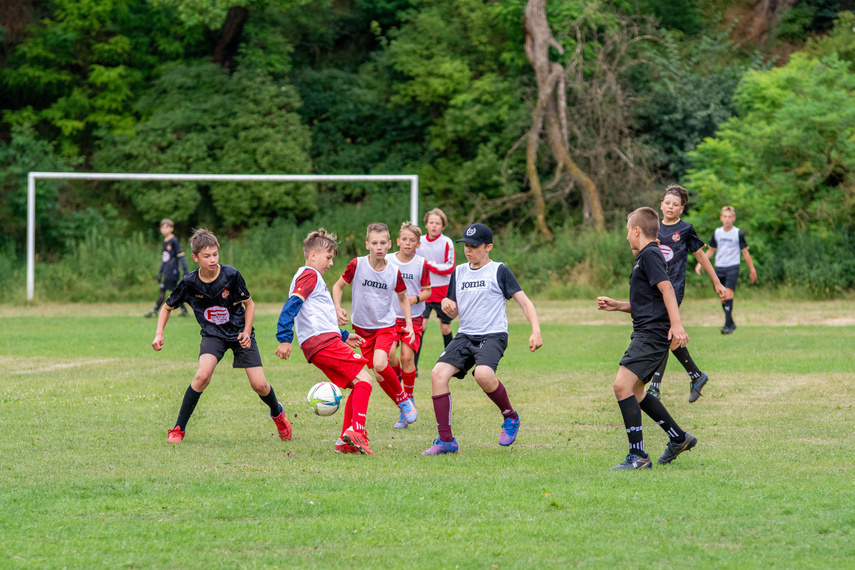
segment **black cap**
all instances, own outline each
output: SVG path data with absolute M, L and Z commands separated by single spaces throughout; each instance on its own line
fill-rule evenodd
M 464 237 L 456 241 L 459 242 L 464 242 L 471 245 L 476 246 L 483 244 L 493 244 L 493 234 L 489 227 L 480 223 L 475 223 L 468 226 L 463 233 Z

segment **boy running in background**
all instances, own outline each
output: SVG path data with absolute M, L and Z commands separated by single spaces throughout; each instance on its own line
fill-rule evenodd
M 686 267 L 689 252 L 693 253 L 699 263 L 711 278 L 716 292 L 724 302 L 726 290 L 719 280 L 712 266 L 703 251 L 705 244 L 700 240 L 691 224 L 679 219 L 688 201 L 688 192 L 680 185 L 671 185 L 665 189 L 660 205 L 662 216 L 658 234 L 659 248 L 666 262 L 666 270 L 679 306 L 684 296 Z M 701 395 L 701 391 L 709 379 L 707 374 L 700 371 L 690 355 L 687 347 L 683 346 L 672 350 L 689 375 L 690 383 L 689 403 L 694 403 Z M 658 399 L 660 398 L 661 382 L 668 360 L 667 355 L 654 375 L 646 392 Z
M 659 218 L 652 208 L 644 207 L 636 210 L 627 217 L 627 239 L 636 258 L 630 276 L 630 302 L 622 302 L 606 297 L 597 297 L 599 310 L 628 312 L 632 314 L 633 330 L 630 344 L 623 357 L 613 387 L 624 420 L 629 442 L 629 453 L 624 461 L 612 469 L 636 469 L 649 468 L 653 465 L 644 447 L 641 412 L 647 414 L 668 434 L 670 441 L 664 453 L 657 461 L 661 464 L 670 463 L 681 453 L 694 447 L 698 440 L 676 424 L 662 403 L 643 389 L 668 354 L 669 349 L 684 347 L 688 341 L 688 336 L 682 326 L 676 297 L 667 273 L 665 262 L 656 242 L 659 231 Z
M 415 253 L 420 244 L 421 230 L 411 222 L 405 222 L 401 226 L 397 240 L 399 251 L 386 256 L 387 261 L 399 269 L 407 288 L 407 301 L 411 306 L 413 329 L 415 336 L 412 341 L 407 340 L 406 324 L 403 312 L 397 304 L 393 304 L 397 318 L 395 327 L 401 351 L 400 361 L 396 355 L 397 348 L 393 347 L 389 357 L 389 363 L 402 382 L 403 388 L 409 399 L 413 402 L 414 383 L 416 376 L 415 355 L 420 348 L 423 330 L 422 326 L 423 320 L 422 314 L 425 309 L 425 301 L 431 294 L 430 275 L 426 260 Z M 408 424 L 402 411 L 394 427 L 400 429 L 407 428 Z
M 164 343 L 164 329 L 172 311 L 185 302 L 189 303 L 201 328 L 199 367 L 193 380 L 186 390 L 175 427 L 168 432 L 167 443 L 181 443 L 185 435 L 185 429 L 202 393 L 211 381 L 213 371 L 227 350 L 233 350 L 233 368 L 244 368 L 252 388 L 269 408 L 271 417 L 282 440 L 290 440 L 292 435 L 291 425 L 271 386 L 266 381 L 252 325 L 256 308 L 241 274 L 233 267 L 219 264 L 219 244 L 213 233 L 199 228 L 190 239 L 193 260 L 201 265 L 198 269 L 185 275 L 165 304 L 159 315 L 156 334 L 152 345 L 155 351 L 160 351 Z
M 447 295 L 442 304 L 443 311 L 452 317 L 459 315 L 460 325 L 457 334 L 439 358 L 431 374 L 433 401 L 439 436 L 422 455 L 434 455 L 458 452 L 458 444 L 451 430 L 451 397 L 449 383 L 452 376 L 462 379 L 474 365 L 473 375 L 477 383 L 498 408 L 504 420 L 498 444 L 508 446 L 515 442 L 521 420 L 510 402 L 505 387 L 496 377 L 496 370 L 508 343 L 508 324 L 505 309 L 505 300 L 512 298 L 519 304 L 532 328 L 529 344 L 530 351 L 534 352 L 543 345 L 538 319 L 534 306 L 522 290 L 512 271 L 502 263 L 493 261 L 488 257 L 493 246 L 493 233 L 485 224 L 475 223 L 466 228 L 462 240 L 468 263 L 457 266 L 451 277 Z
M 440 321 L 440 328 L 445 348 L 452 341 L 451 324 L 452 318 L 442 311 L 441 304 L 446 295 L 451 274 L 455 267 L 455 253 L 453 241 L 442 233 L 448 223 L 447 217 L 441 209 L 435 208 L 426 214 L 424 218 L 427 234 L 421 237 L 419 254 L 427 260 L 430 273 L 431 295 L 427 300 L 423 314 L 425 327 L 432 311 L 435 311 Z M 420 350 L 416 352 L 415 363 L 417 368 Z
M 160 292 L 153 310 L 143 316 L 148 317 L 153 317 L 157 315 L 164 300 L 167 291 L 171 292 L 175 290 L 182 275 L 186 275 L 188 270 L 187 261 L 178 239 L 173 235 L 174 225 L 171 219 L 163 219 L 160 223 L 160 230 L 163 237 L 161 263 L 156 279 L 160 284 Z M 180 316 L 187 316 L 188 312 L 186 308 L 182 303 Z M 179 273 L 179 261 L 180 261 L 182 273 Z
M 333 286 L 333 299 L 339 325 L 346 325 L 348 321 L 346 310 L 341 306 L 343 288 L 348 284 L 352 284 L 352 323 L 354 331 L 363 339 L 360 349 L 363 355 L 368 361 L 368 367 L 374 369 L 376 380 L 380 386 L 399 408 L 407 423 L 414 423 L 418 417 L 416 409 L 404 391 L 395 372 L 389 364 L 389 356 L 397 340 L 395 304 L 399 305 L 404 317 L 404 337 L 409 343 L 415 339 L 406 286 L 399 270 L 385 259 L 391 245 L 390 233 L 384 223 L 373 223 L 367 227 L 366 247 L 369 255 L 351 260 L 344 273 Z
M 296 326 L 298 339 L 307 361 L 315 365 L 339 388 L 352 390 L 345 404 L 343 423 L 340 436 L 335 445 L 335 453 L 359 453 L 373 455 L 365 432 L 367 409 L 372 389 L 371 378 L 365 366 L 369 362 L 351 349 L 364 341 L 359 335 L 340 330 L 334 304 L 322 276 L 331 268 L 338 251 L 335 235 L 320 229 L 309 234 L 303 242 L 305 265 L 297 270 L 289 289 L 289 297 L 283 308 L 279 317 L 276 336 L 280 343 L 275 354 L 281 359 L 289 359 L 294 333 L 291 328 Z
M 725 325 L 721 330 L 721 334 L 732 334 L 737 328 L 732 316 L 733 299 L 738 279 L 740 260 L 739 253 L 741 252 L 750 270 L 749 279 L 752 284 L 757 281 L 757 274 L 742 230 L 734 226 L 735 218 L 735 209 L 729 205 L 722 208 L 720 217 L 723 227 L 716 229 L 709 245 L 708 258 L 715 256 L 716 274 L 723 283 L 727 290 L 727 295 L 724 299 L 722 304 L 725 315 Z M 696 273 L 700 275 L 700 264 L 695 269 Z

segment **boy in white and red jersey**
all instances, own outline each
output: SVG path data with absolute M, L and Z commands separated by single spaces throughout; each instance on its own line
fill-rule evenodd
M 298 340 L 307 360 L 320 369 L 331 381 L 342 389 L 351 387 L 352 391 L 346 402 L 341 435 L 335 446 L 336 453 L 353 453 L 372 454 L 365 434 L 366 414 L 372 388 L 370 376 L 365 366 L 369 362 L 350 348 L 357 346 L 362 342 L 362 337 L 339 330 L 337 317 L 329 290 L 322 277 L 333 264 L 333 259 L 337 254 L 336 236 L 321 229 L 309 234 L 303 244 L 305 265 L 297 270 L 289 290 L 289 297 L 282 310 L 279 318 L 276 337 L 280 342 L 275 354 L 281 359 L 288 359 L 291 353 L 291 345 L 294 335 L 292 328 L 296 325 Z
M 404 317 L 405 340 L 412 342 L 415 336 L 411 317 L 410 304 L 406 296 L 406 286 L 399 270 L 385 259 L 391 245 L 390 232 L 384 223 L 374 223 L 368 226 L 366 244 L 369 254 L 352 260 L 333 288 L 333 298 L 339 326 L 348 324 L 347 312 L 341 305 L 343 288 L 348 284 L 352 285 L 352 314 L 351 320 L 354 331 L 364 340 L 360 346 L 362 354 L 368 361 L 369 368 L 373 368 L 378 384 L 399 408 L 408 424 L 416 422 L 418 415 L 416 409 L 404 391 L 395 372 L 389 364 L 389 356 L 398 338 L 395 327 L 397 319 L 394 304 L 399 305 Z
M 433 310 L 439 317 L 444 346 L 448 346 L 453 337 L 450 324 L 453 319 L 443 311 L 441 304 L 446 295 L 450 279 L 455 267 L 455 253 L 453 241 L 442 233 L 448 223 L 447 218 L 443 211 L 437 207 L 426 213 L 424 218 L 427 234 L 420 238 L 419 254 L 427 260 L 430 273 L 431 295 L 427 300 L 423 314 L 425 326 Z M 417 351 L 414 365 L 418 366 L 419 351 Z
M 489 255 L 493 247 L 493 232 L 484 224 L 476 223 L 467 227 L 461 240 L 465 244 L 464 251 L 468 262 L 456 267 L 451 279 L 447 295 L 442 304 L 446 314 L 460 317 L 460 326 L 457 334 L 439 358 L 431 373 L 432 395 L 439 437 L 422 455 L 434 455 L 458 452 L 458 444 L 451 431 L 451 397 L 449 385 L 452 376 L 463 379 L 471 368 L 476 382 L 498 408 L 504 419 L 499 444 L 507 447 L 515 441 L 520 424 L 520 417 L 511 404 L 505 388 L 495 375 L 508 342 L 508 326 L 505 300 L 512 298 L 519 304 L 532 328 L 528 347 L 532 353 L 542 346 L 542 337 L 535 308 L 522 289 L 512 271 L 502 263 L 491 260 Z
M 407 300 L 411 306 L 413 329 L 415 336 L 413 340 L 408 341 L 406 337 L 405 320 L 402 310 L 396 304 L 396 330 L 401 351 L 400 360 L 396 354 L 397 348 L 394 346 L 388 361 L 398 377 L 402 379 L 403 388 L 409 399 L 413 402 L 414 381 L 416 376 L 415 355 L 420 347 L 423 330 L 422 326 L 423 320 L 422 313 L 425 309 L 425 300 L 431 295 L 430 275 L 426 260 L 415 253 L 420 244 L 421 230 L 412 222 L 403 222 L 397 240 L 399 251 L 386 256 L 387 261 L 399 269 L 407 288 Z M 394 427 L 399 429 L 407 428 L 408 424 L 402 412 Z

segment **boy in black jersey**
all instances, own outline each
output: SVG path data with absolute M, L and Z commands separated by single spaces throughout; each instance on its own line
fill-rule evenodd
M 695 446 L 698 440 L 677 425 L 660 401 L 645 392 L 644 387 L 672 348 L 684 347 L 688 341 L 688 336 L 682 326 L 676 297 L 667 273 L 664 259 L 656 243 L 659 227 L 659 217 L 652 208 L 644 207 L 629 214 L 627 225 L 627 238 L 636 257 L 630 277 L 630 302 L 622 302 L 606 297 L 598 297 L 599 310 L 628 312 L 632 314 L 633 330 L 630 344 L 622 359 L 613 387 L 624 420 L 629 442 L 629 453 L 625 461 L 613 469 L 633 469 L 650 468 L 653 464 L 644 449 L 641 415 L 642 410 L 668 434 L 670 441 L 664 453 L 657 461 L 661 464 L 670 463 L 681 453 Z
M 694 254 L 699 266 L 703 267 L 712 280 L 716 292 L 724 302 L 727 292 L 721 283 L 703 249 L 705 245 L 698 236 L 692 224 L 679 219 L 688 201 L 688 192 L 680 185 L 671 185 L 666 188 L 663 194 L 660 207 L 663 216 L 658 233 L 659 248 L 665 260 L 668 277 L 674 289 L 678 307 L 681 303 L 685 289 L 685 276 L 689 251 Z M 709 379 L 707 374 L 699 370 L 686 347 L 678 347 L 672 351 L 688 373 L 690 381 L 689 403 L 694 403 L 701 395 L 701 391 Z M 651 395 L 660 398 L 661 381 L 668 361 L 667 355 L 654 375 L 646 392 Z
M 209 385 L 214 369 L 229 348 L 233 351 L 233 368 L 244 368 L 253 389 L 270 409 L 270 414 L 282 440 L 291 440 L 291 425 L 271 386 L 266 381 L 252 325 L 255 307 L 241 275 L 235 268 L 219 264 L 219 245 L 215 236 L 207 230 L 198 229 L 190 239 L 193 260 L 200 264 L 199 269 L 185 275 L 168 299 L 159 315 L 156 334 L 152 345 L 155 351 L 160 351 L 164 343 L 164 329 L 172 311 L 186 301 L 190 304 L 201 327 L 202 338 L 200 348 L 199 367 L 193 380 L 185 393 L 175 427 L 168 431 L 167 443 L 182 443 L 186 425 L 196 406 L 203 390 Z
M 166 291 L 174 291 L 182 274 L 186 275 L 188 268 L 185 256 L 178 239 L 173 235 L 174 225 L 171 219 L 163 219 L 160 223 L 160 230 L 163 236 L 162 247 L 161 265 L 156 278 L 160 285 L 160 292 L 153 310 L 143 316 L 152 317 L 157 314 L 165 298 Z M 180 315 L 185 317 L 188 313 L 186 307 L 182 303 Z M 182 273 L 179 273 L 179 260 L 181 265 Z

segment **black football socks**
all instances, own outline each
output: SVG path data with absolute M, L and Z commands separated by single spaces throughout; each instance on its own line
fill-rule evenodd
M 694 362 L 689 352 L 687 347 L 680 347 L 672 350 L 672 352 L 676 358 L 678 358 L 681 363 L 692 380 L 698 380 L 702 375 L 702 373 Z
M 656 390 L 661 390 L 661 382 L 665 371 L 667 366 L 668 358 L 667 352 L 663 360 L 659 367 L 653 375 L 650 382 L 650 387 Z
M 450 342 L 451 342 L 453 338 L 453 335 L 454 334 L 450 333 L 446 335 L 445 334 L 443 335 L 444 347 L 447 347 Z
M 271 416 L 274 417 L 278 416 L 281 413 L 279 403 L 277 399 L 273 388 L 270 386 L 269 393 L 265 396 L 259 395 L 260 399 L 270 408 Z
M 654 397 L 646 395 L 639 404 L 640 409 L 658 424 L 667 434 L 672 442 L 682 442 L 685 437 L 685 433 L 674 421 L 662 403 Z
M 725 315 L 725 326 L 729 328 L 733 326 L 734 322 L 732 316 L 733 298 L 728 300 L 723 303 L 723 308 Z
M 641 456 L 646 456 L 644 448 L 642 425 L 641 410 L 640 406 L 634 395 L 618 402 L 621 413 L 623 417 L 629 442 L 629 448 L 630 454 Z M 648 397 L 644 399 L 654 399 L 656 398 Z
M 183 399 L 176 425 L 180 427 L 181 431 L 185 431 L 186 426 L 198 402 L 202 392 L 197 392 L 190 386 L 188 386 Z

